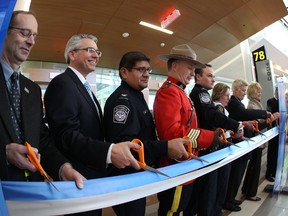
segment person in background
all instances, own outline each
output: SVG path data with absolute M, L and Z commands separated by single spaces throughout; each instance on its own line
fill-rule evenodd
M 260 201 L 261 199 L 262 198 L 256 196 L 258 187 L 261 167 L 262 149 L 263 151 L 264 146 L 263 145 L 251 151 L 251 156 L 249 161 L 248 164 L 244 180 L 242 188 L 242 193 L 245 197 L 247 200 L 256 201 Z M 255 82 L 256 83 L 251 83 L 248 87 L 247 92 L 247 96 L 249 100 L 248 104 L 247 109 L 262 110 L 264 110 L 263 106 L 261 102 L 262 88 L 259 83 Z M 260 131 L 263 131 L 269 125 L 267 125 L 265 120 L 263 119 L 258 119 L 258 126 Z M 278 119 L 279 117 L 279 113 L 277 112 L 273 114 L 273 119 Z M 251 137 L 257 135 L 254 131 L 251 136 L 247 136 L 247 137 Z
M 267 167 L 265 175 L 266 179 L 271 182 L 274 182 L 275 178 L 277 165 L 278 155 L 278 151 L 279 135 L 277 135 L 269 141 L 267 153 Z M 278 90 L 278 89 L 278 87 L 275 88 L 274 97 L 267 100 L 267 108 L 266 106 L 267 111 L 271 112 L 272 113 L 279 112 Z M 277 125 L 275 120 L 272 124 L 272 127 L 275 127 Z
M 202 69 L 195 69 L 195 84 L 189 96 L 194 103 L 195 108 L 198 115 L 199 126 L 204 129 L 213 130 L 219 128 L 231 130 L 234 132 L 235 138 L 239 138 L 243 136 L 243 128 L 246 124 L 252 131 L 254 126 L 249 122 L 239 122 L 228 117 L 222 113 L 218 112 L 212 100 L 208 91 L 214 87 L 215 79 L 214 71 L 211 65 L 205 64 L 206 67 Z M 196 213 L 200 216 L 205 215 L 221 215 L 227 189 L 227 183 L 229 176 L 229 172 L 230 168 L 226 170 L 226 165 L 219 170 L 220 174 L 218 174 L 218 170 L 214 170 L 199 178 L 195 181 L 195 187 L 196 193 L 192 198 L 191 203 L 189 207 L 192 208 L 191 212 L 186 215 L 191 215 L 192 212 Z M 217 150 L 218 149 L 210 149 L 206 150 L 200 150 L 198 155 L 202 156 Z M 198 210 L 192 210 L 196 202 L 198 202 Z M 217 180 L 219 175 L 219 181 Z
M 2 55 L 0 59 L 0 150 L 0 176 L 1 180 L 14 181 L 42 181 L 43 179 L 27 158 L 28 149 L 24 144 L 25 141 L 29 142 L 39 159 L 41 153 L 41 163 L 46 171 L 50 175 L 55 179 L 67 180 L 76 182 L 77 187 L 82 188 L 84 177 L 71 166 L 68 159 L 63 156 L 54 145 L 53 141 L 49 135 L 49 131 L 44 122 L 43 115 L 43 110 L 40 87 L 34 82 L 22 75 L 20 66 L 28 57 L 30 52 L 35 44 L 38 32 L 38 24 L 35 16 L 32 12 L 14 11 L 11 17 L 3 46 Z M 13 95 L 18 100 L 13 102 Z
M 229 117 L 234 119 L 238 121 L 247 121 L 259 119 L 263 119 L 272 120 L 272 114 L 264 110 L 259 110 L 246 109 L 244 104 L 241 102 L 245 97 L 248 84 L 247 82 L 243 80 L 238 79 L 233 81 L 232 86 L 233 95 L 231 97 L 226 108 L 229 113 Z M 240 208 L 241 201 L 235 199 L 245 171 L 250 154 L 249 153 L 235 160 L 231 164 L 231 170 L 230 175 L 224 208 L 231 211 L 241 211 L 241 206 Z M 233 139 L 234 144 L 240 141 L 236 139 Z M 247 131 L 244 128 L 244 135 L 246 136 Z
M 144 98 L 142 90 L 148 86 L 149 74 L 152 70 L 150 66 L 150 61 L 147 56 L 140 52 L 135 51 L 133 52 L 128 52 L 122 56 L 119 66 L 119 75 L 121 79 L 121 84 L 109 97 L 106 102 L 104 110 L 104 120 L 106 140 L 110 142 L 119 142 L 127 140 L 131 141 L 135 138 L 140 139 L 144 145 L 145 161 L 150 166 L 156 165 L 158 159 L 162 156 L 168 155 L 171 159 L 175 158 L 188 157 L 184 144 L 188 144 L 189 141 L 181 138 L 168 141 L 158 141 L 157 138 L 153 117 Z M 113 208 L 117 216 L 132 216 L 136 215 L 141 216 L 145 216 L 146 198 L 142 198 L 133 201 L 115 206 Z M 129 167 L 122 169 L 116 168 L 113 164 L 108 167 L 109 175 L 118 175 L 136 172 L 136 170 Z
M 174 138 L 187 136 L 191 141 L 196 155 L 198 155 L 198 149 L 204 149 L 213 148 L 221 144 L 222 144 L 219 138 L 219 132 L 200 129 L 199 126 L 196 111 L 192 102 L 184 91 L 185 87 L 189 84 L 195 73 L 195 68 L 204 68 L 205 66 L 196 60 L 196 54 L 190 46 L 185 44 L 172 47 L 169 55 L 164 55 L 160 56 L 161 59 L 167 62 L 168 70 L 168 78 L 163 84 L 157 92 L 154 103 L 154 117 L 157 131 L 160 139 L 165 140 L 169 140 Z M 158 193 L 159 204 L 158 215 L 162 216 L 167 215 L 179 215 L 180 212 L 186 210 L 187 207 L 192 195 L 193 189 L 193 185 L 192 181 L 183 185 Z M 167 157 L 162 157 L 160 160 L 160 166 L 168 166 L 177 162 Z
M 49 84 L 46 91 L 44 99 L 47 119 L 52 134 L 56 141 L 57 146 L 66 157 L 70 160 L 72 165 L 78 170 L 88 179 L 92 179 L 107 176 L 106 167 L 111 163 L 118 168 L 122 168 L 130 166 L 136 169 L 141 169 L 130 151 L 131 148 L 139 148 L 138 144 L 130 142 L 124 142 L 113 144 L 110 142 L 104 142 L 104 133 L 103 120 L 101 108 L 95 96 L 92 92 L 86 78 L 89 73 L 93 72 L 101 56 L 100 52 L 97 45 L 97 37 L 87 34 L 78 34 L 71 37 L 67 43 L 64 54 L 68 67 L 65 72 L 55 77 Z M 101 215 L 101 210 L 96 210 L 92 212 L 81 213 L 81 215 Z

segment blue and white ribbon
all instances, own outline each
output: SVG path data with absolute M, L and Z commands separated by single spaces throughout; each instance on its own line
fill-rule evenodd
M 264 133 L 267 137 L 261 135 L 251 138 L 256 142 L 248 141 L 244 141 L 238 144 L 241 148 L 234 146 L 228 147 L 204 156 L 202 158 L 210 162 L 209 164 L 196 160 L 192 160 L 161 168 L 160 170 L 172 177 L 170 178 L 147 171 L 125 175 L 84 181 L 84 189 L 77 189 L 74 182 L 53 182 L 60 191 L 56 191 L 49 183 L 41 182 L 2 182 L 2 188 L 8 209 L 9 215 L 55 215 L 73 213 L 103 208 L 115 205 L 148 196 L 184 183 L 214 170 L 240 157 L 258 147 L 274 137 L 278 134 L 278 128 L 276 127 L 269 130 Z

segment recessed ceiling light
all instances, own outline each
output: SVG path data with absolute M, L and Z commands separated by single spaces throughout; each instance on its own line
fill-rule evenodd
M 128 32 L 124 32 L 122 35 L 122 37 L 126 38 L 129 37 L 129 33 Z
M 165 43 L 160 43 L 160 46 L 163 47 L 165 46 Z
M 152 24 L 142 21 L 141 20 L 139 24 L 153 29 L 163 32 L 169 34 L 173 34 L 173 31 L 168 30 Z

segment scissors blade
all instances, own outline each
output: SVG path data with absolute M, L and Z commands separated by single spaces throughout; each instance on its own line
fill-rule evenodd
M 144 169 L 149 171 L 153 171 L 152 172 L 160 174 L 165 176 L 169 178 L 171 177 L 165 173 L 158 170 L 154 168 L 147 165 L 146 166 Z
M 206 160 L 194 155 L 191 156 L 191 157 L 197 160 L 203 161 L 204 162 L 208 163 L 210 162 Z
M 266 137 L 267 139 L 267 137 L 264 133 L 260 132 L 258 132 L 259 134 Z
M 256 141 L 250 138 L 244 137 L 240 138 L 243 140 L 251 141 L 255 142 Z
M 54 185 L 52 180 L 51 177 L 46 174 L 44 174 L 44 177 L 54 188 L 55 189 L 59 192 L 60 192 L 58 188 Z

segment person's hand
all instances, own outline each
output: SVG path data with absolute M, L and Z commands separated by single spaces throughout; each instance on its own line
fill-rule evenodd
M 30 162 L 26 156 L 28 154 L 28 150 L 26 146 L 19 144 L 15 143 L 11 143 L 7 145 L 6 146 L 6 158 L 9 163 L 12 164 L 20 169 L 27 170 L 28 170 L 31 172 L 36 172 L 37 170 L 33 164 L 31 163 Z M 40 154 L 38 153 L 38 149 L 32 147 L 32 148 L 36 155 L 39 161 L 40 161 Z
M 223 145 L 223 148 L 225 144 L 226 145 L 223 141 L 223 137 L 219 135 L 223 134 L 222 133 L 222 131 L 220 130 L 215 130 L 214 133 L 214 137 L 212 143 L 209 148 L 212 151 L 219 150 L 217 149 L 222 148 Z
M 274 112 L 276 113 L 273 113 L 272 117 L 273 115 L 273 121 L 274 121 L 280 118 L 280 113 L 278 112 Z
M 273 114 L 272 113 L 267 111 L 267 116 L 266 121 L 272 122 L 273 120 Z
M 233 139 L 239 139 L 243 137 L 244 135 L 244 128 L 243 130 L 244 126 L 243 125 L 239 128 L 238 128 L 237 132 L 235 132 L 231 131 L 230 134 Z
M 112 147 L 111 156 L 111 160 L 113 165 L 120 169 L 125 167 L 130 166 L 138 170 L 140 169 L 140 167 L 137 161 L 131 153 L 130 149 L 132 148 L 139 149 L 140 147 L 140 145 L 136 143 L 132 142 L 122 142 L 120 143 L 114 144 Z
M 243 121 L 242 124 L 245 128 L 251 131 L 254 131 L 253 121 Z
M 84 187 L 83 182 L 83 181 L 87 179 L 79 173 L 79 172 L 74 169 L 70 163 L 66 163 L 62 165 L 61 170 L 60 176 L 62 180 L 67 181 L 75 181 L 77 187 L 81 189 L 82 188 Z
M 184 144 L 188 144 L 190 140 L 181 138 L 175 138 L 177 139 L 169 140 L 168 143 L 168 157 L 172 159 L 184 158 L 187 159 L 189 157 L 186 150 L 184 146 Z

